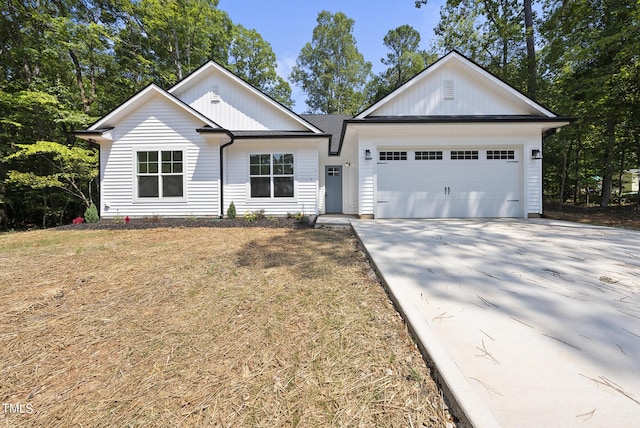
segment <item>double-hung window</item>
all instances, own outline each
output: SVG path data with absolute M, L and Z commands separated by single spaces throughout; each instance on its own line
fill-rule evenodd
M 141 151 L 137 152 L 137 194 L 138 198 L 178 198 L 183 197 L 184 188 L 183 161 L 183 151 L 173 151 L 155 150 L 153 151 Z
M 294 197 L 294 155 L 290 153 L 276 154 L 250 154 L 250 194 L 252 198 L 289 198 Z

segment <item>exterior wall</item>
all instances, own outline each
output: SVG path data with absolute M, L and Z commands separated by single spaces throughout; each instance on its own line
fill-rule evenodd
M 320 177 L 320 199 L 319 204 L 321 213 L 325 213 L 325 166 L 330 165 L 342 165 L 343 176 L 342 178 L 343 214 L 358 214 L 358 197 L 359 163 L 357 141 L 349 140 L 345 140 L 342 149 L 340 156 L 328 156 L 328 147 L 320 147 L 320 166 L 319 171 Z
M 224 214 L 233 201 L 238 216 L 242 216 L 245 212 L 264 209 L 266 215 L 285 215 L 289 213 L 319 214 L 319 157 L 318 152 L 326 143 L 326 139 L 310 140 L 298 140 L 286 139 L 280 140 L 267 139 L 263 140 L 237 140 L 231 145 L 224 149 L 223 155 L 225 164 L 224 177 Z M 294 198 L 250 198 L 249 155 L 258 153 L 294 153 Z
M 516 105 L 505 92 L 501 97 L 500 90 L 494 85 L 489 85 L 489 81 L 476 74 L 470 75 L 466 67 L 455 67 L 452 63 L 437 69 L 388 102 L 380 106 L 372 115 L 377 116 L 432 115 L 498 115 L 531 114 L 530 110 L 521 105 Z M 454 99 L 444 99 L 444 80 L 449 80 L 453 82 Z
M 233 130 L 308 130 L 268 102 L 230 78 L 212 69 L 203 78 L 186 87 L 180 89 L 173 94 L 196 110 L 213 120 L 223 128 Z M 214 100 L 214 87 L 218 89 L 219 101 Z
M 459 124 L 455 125 L 397 125 L 382 127 L 371 127 L 367 129 L 363 125 L 356 138 L 358 142 L 359 170 L 359 205 L 358 214 L 364 216 L 375 215 L 376 205 L 377 174 L 376 170 L 378 147 L 423 147 L 427 146 L 440 147 L 468 147 L 472 146 L 485 147 L 491 146 L 500 147 L 517 147 L 522 153 L 522 205 L 522 217 L 526 217 L 530 214 L 542 214 L 542 161 L 531 159 L 531 149 L 541 149 L 541 133 L 540 128 L 511 124 L 471 125 Z M 371 150 L 371 160 L 364 160 L 365 150 Z
M 100 154 L 100 176 L 101 200 L 100 213 L 103 218 L 122 216 L 139 217 L 156 215 L 165 216 L 219 216 L 219 142 L 215 140 L 208 140 L 194 130 L 203 125 L 187 113 L 178 110 L 160 97 L 155 97 L 118 123 L 112 131 L 113 141 L 101 143 Z M 157 150 L 182 150 L 184 154 L 183 165 L 185 186 L 184 197 L 179 200 L 140 199 L 136 198 L 136 151 Z

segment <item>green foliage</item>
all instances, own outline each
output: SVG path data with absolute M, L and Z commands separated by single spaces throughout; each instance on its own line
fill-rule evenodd
M 370 82 L 367 89 L 369 96 L 369 103 L 372 104 L 378 101 L 391 92 L 399 87 L 424 69 L 429 62 L 435 61 L 436 57 L 427 53 L 419 48 L 421 38 L 419 32 L 409 25 L 403 25 L 395 29 L 390 30 L 384 38 L 384 44 L 389 50 L 385 58 L 380 59 L 382 63 L 388 66 L 387 70 L 374 77 Z
M 227 217 L 230 219 L 235 219 L 236 217 L 236 208 L 234 202 L 232 201 L 227 210 Z
M 237 75 L 255 87 L 260 89 L 268 95 L 288 107 L 292 107 L 294 102 L 291 97 L 291 89 L 288 83 L 276 74 L 277 58 L 271 47 L 256 30 L 250 30 L 238 24 L 234 29 L 233 36 L 229 51 L 229 68 Z
M 97 208 L 93 202 L 92 201 L 85 211 L 84 216 L 85 221 L 88 223 L 97 223 L 99 220 L 99 216 Z
M 341 12 L 334 14 L 323 10 L 317 17 L 318 25 L 314 28 L 312 40 L 303 47 L 293 68 L 290 77 L 293 82 L 301 86 L 307 97 L 306 103 L 311 112 L 334 114 L 354 114 L 364 106 L 365 100 L 365 86 L 371 72 L 371 63 L 364 60 L 363 55 L 357 50 L 356 41 L 353 34 L 354 21 Z
M 245 222 L 251 223 L 256 221 L 256 214 L 252 212 L 248 211 L 247 210 L 244 214 L 243 218 Z

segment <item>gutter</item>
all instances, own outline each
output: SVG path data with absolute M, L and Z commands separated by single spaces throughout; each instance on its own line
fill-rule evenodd
M 224 130 L 225 134 L 229 135 L 230 141 L 220 146 L 219 151 L 219 159 L 220 165 L 219 163 L 220 177 L 220 187 L 219 191 L 220 197 L 220 211 L 219 218 L 224 218 L 224 169 L 223 152 L 225 148 L 231 145 L 235 142 L 235 137 L 229 130 Z

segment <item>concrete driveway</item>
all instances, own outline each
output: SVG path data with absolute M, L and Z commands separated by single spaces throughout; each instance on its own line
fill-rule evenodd
M 477 427 L 585 427 L 636 426 L 640 420 L 640 232 L 546 220 L 352 220 L 353 227 L 441 376 L 472 424 Z

